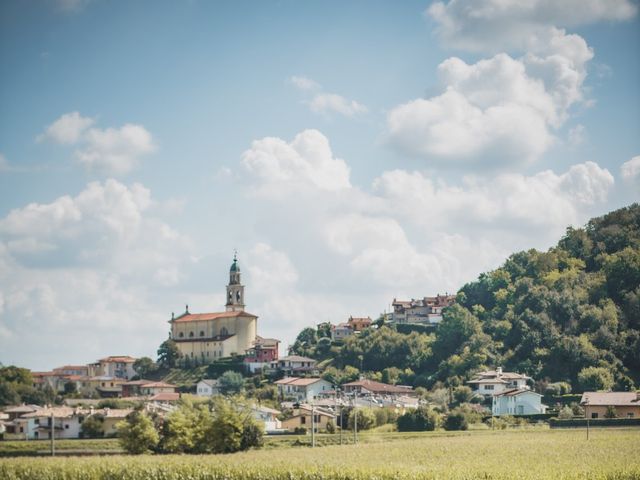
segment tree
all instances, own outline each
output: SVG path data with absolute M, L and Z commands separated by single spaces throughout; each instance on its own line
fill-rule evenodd
M 241 392 L 244 386 L 244 380 L 243 376 L 239 373 L 235 371 L 228 370 L 222 374 L 218 380 L 219 389 L 223 395 L 235 394 Z
M 208 436 L 210 440 L 211 450 L 214 453 L 231 453 L 253 447 L 258 447 L 262 444 L 263 434 L 261 425 L 258 424 L 249 411 L 241 405 L 237 406 L 233 404 L 229 400 L 222 397 L 218 397 L 214 400 L 213 413 L 213 417 L 210 430 Z
M 152 359 L 148 357 L 141 357 L 134 362 L 133 367 L 135 371 L 140 378 L 145 378 L 156 371 L 157 371 L 158 367 L 156 363 Z
M 453 390 L 453 395 L 455 402 L 459 404 L 464 403 L 470 402 L 474 396 L 474 394 L 471 388 L 467 386 L 458 386 Z
M 132 454 L 142 454 L 157 446 L 159 440 L 159 436 L 150 418 L 141 410 L 135 410 L 125 419 L 117 424 L 118 436 L 121 444 L 125 451 Z
M 613 387 L 614 383 L 613 375 L 611 373 L 607 368 L 601 367 L 588 367 L 581 370 L 578 375 L 578 382 L 583 391 L 588 391 L 609 390 Z
M 573 409 L 570 406 L 566 405 L 559 411 L 558 416 L 558 418 L 564 420 L 568 419 L 572 419 L 574 415 Z
M 604 415 L 604 417 L 610 419 L 614 418 L 618 418 L 617 412 L 614 406 L 609 405 Z
M 444 429 L 449 431 L 452 430 L 468 430 L 468 422 L 465 414 L 460 411 L 455 410 L 448 414 L 443 425 Z
M 158 364 L 165 368 L 172 368 L 176 366 L 177 362 L 180 357 L 180 352 L 177 345 L 175 341 L 168 339 L 163 342 L 160 346 L 157 352 L 158 358 Z
M 104 435 L 104 416 L 100 414 L 89 415 L 82 423 L 81 428 L 81 434 L 82 438 L 102 438 Z
M 423 406 L 415 409 L 410 410 L 397 418 L 396 423 L 398 431 L 432 431 L 436 429 L 440 422 L 440 415 L 431 409 Z
M 353 430 L 354 426 L 356 417 L 357 417 L 357 424 L 358 430 L 367 430 L 373 428 L 376 424 L 376 416 L 371 408 L 353 408 L 349 414 L 348 421 L 348 428 Z

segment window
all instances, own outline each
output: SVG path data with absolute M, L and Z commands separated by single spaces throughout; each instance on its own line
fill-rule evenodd
M 627 412 L 627 418 L 634 418 L 634 414 L 633 412 L 629 412 L 628 414 Z
M 194 333 L 193 332 L 189 332 L 189 337 L 191 337 L 189 338 L 194 337 Z
M 69 429 L 69 425 L 67 424 L 65 424 L 65 429 Z
M 591 414 L 591 418 L 593 419 L 597 419 L 598 417 L 598 413 L 594 412 Z
M 205 336 L 205 332 L 204 331 L 200 331 L 200 337 L 204 337 Z
M 484 390 L 494 390 L 494 385 L 484 385 Z
M 183 332 L 179 332 L 178 336 L 179 338 L 183 338 L 184 337 L 184 333 Z
M 220 334 L 221 336 L 225 336 L 228 335 L 228 329 L 226 327 L 222 327 L 221 331 L 220 329 Z
M 305 416 L 301 416 L 300 421 L 301 424 L 306 424 L 306 418 Z

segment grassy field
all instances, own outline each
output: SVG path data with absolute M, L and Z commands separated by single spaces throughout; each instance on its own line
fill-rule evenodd
M 331 446 L 315 449 L 300 447 L 258 450 L 230 455 L 186 456 L 143 456 L 137 457 L 117 456 L 73 458 L 0 459 L 0 479 L 67 480 L 121 479 L 128 480 L 159 479 L 165 480 L 244 479 L 276 480 L 369 479 L 427 479 L 460 480 L 477 479 L 608 479 L 615 480 L 640 479 L 640 429 L 605 429 L 593 430 L 587 442 L 585 430 L 560 430 L 484 431 L 454 434 L 395 434 L 394 438 L 380 434 L 380 440 L 356 445 Z

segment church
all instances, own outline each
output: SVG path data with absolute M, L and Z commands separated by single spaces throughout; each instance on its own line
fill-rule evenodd
M 174 317 L 169 321 L 171 328 L 171 337 L 176 343 L 183 358 L 199 364 L 204 364 L 236 354 L 243 354 L 255 345 L 257 329 L 257 321 L 258 317 L 245 311 L 244 294 L 244 287 L 241 283 L 241 274 L 236 255 L 230 268 L 229 283 L 226 288 L 227 292 L 226 311 L 211 313 L 190 313 L 188 307 L 182 315 Z

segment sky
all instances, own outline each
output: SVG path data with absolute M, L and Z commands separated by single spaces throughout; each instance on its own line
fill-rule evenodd
M 258 334 L 281 339 L 283 351 L 301 329 L 323 321 L 344 322 L 352 315 L 378 317 L 394 301 L 456 291 L 481 273 L 495 269 L 513 252 L 531 248 L 547 250 L 561 238 L 568 226 L 581 227 L 591 218 L 640 200 L 640 25 L 637 0 L 580 0 L 308 1 L 206 1 L 6 0 L 0 7 L 0 362 L 38 370 L 89 362 L 107 355 L 155 356 L 158 345 L 167 338 L 171 313 L 222 311 L 232 256 L 237 249 L 248 311 L 259 316 Z

